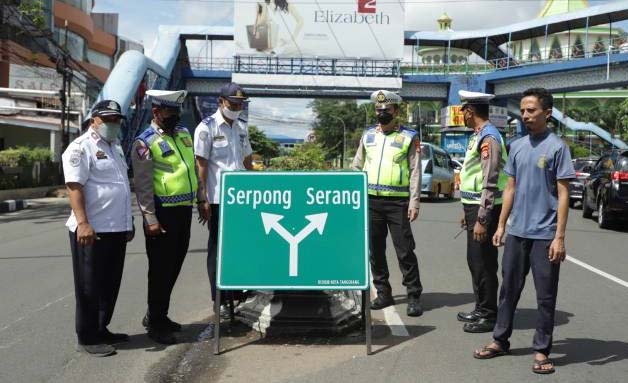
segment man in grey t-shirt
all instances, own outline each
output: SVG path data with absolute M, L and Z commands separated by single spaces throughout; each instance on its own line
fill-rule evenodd
M 566 255 L 564 241 L 568 210 L 568 180 L 576 177 L 567 145 L 547 128 L 547 120 L 551 115 L 553 104 L 552 95 L 543 88 L 533 88 L 524 92 L 521 102 L 521 115 L 529 135 L 512 142 L 508 162 L 504 170 L 509 177 L 503 196 L 503 205 L 498 227 L 492 241 L 497 246 L 502 246 L 507 221 L 509 220 L 502 264 L 503 279 L 500 294 L 496 326 L 493 335 L 493 342 L 473 354 L 476 359 L 487 359 L 508 353 L 510 346 L 509 339 L 512 333 L 514 313 L 530 269 L 533 275 L 537 298 L 538 314 L 537 326 L 533 342 L 534 355 L 533 372 L 541 374 L 554 373 L 554 365 L 548 358 L 552 345 L 552 338 L 560 265 Z

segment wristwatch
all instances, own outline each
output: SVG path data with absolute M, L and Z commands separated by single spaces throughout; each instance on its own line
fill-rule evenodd
M 478 216 L 477 220 L 482 226 L 486 226 L 487 222 L 487 217 L 485 216 Z

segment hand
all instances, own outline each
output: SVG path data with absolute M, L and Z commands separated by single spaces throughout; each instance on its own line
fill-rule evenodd
M 132 227 L 132 230 L 127 232 L 126 236 L 126 240 L 127 242 L 131 242 L 134 238 L 135 234 L 135 225 L 133 223 Z
M 473 231 L 473 239 L 478 242 L 482 243 L 486 241 L 487 239 L 487 230 L 485 226 L 483 225 L 478 221 L 476 221 Z
M 566 256 L 566 252 L 564 243 L 564 239 L 560 238 L 554 238 L 550 245 L 549 250 L 549 259 L 551 263 L 560 263 L 564 261 Z
M 165 233 L 167 232 L 161 227 L 160 223 L 156 222 L 158 223 L 146 225 L 145 228 L 145 232 L 146 236 L 150 237 L 154 237 Z
M 206 202 L 199 203 L 197 204 L 198 214 L 199 212 L 198 222 L 202 225 L 204 225 L 210 220 L 211 216 L 211 210 L 209 202 L 205 201 Z
M 408 210 L 408 218 L 410 222 L 412 222 L 416 220 L 418 216 L 418 209 L 410 207 Z
M 78 246 L 92 246 L 97 237 L 94 230 L 88 222 L 82 222 L 84 223 L 79 223 L 76 231 Z
M 463 214 L 460 219 L 460 225 L 461 229 L 467 230 L 467 223 L 464 214 Z
M 504 236 L 505 230 L 503 226 L 498 226 L 495 233 L 493 237 L 493 245 L 497 247 L 500 247 L 504 245 Z

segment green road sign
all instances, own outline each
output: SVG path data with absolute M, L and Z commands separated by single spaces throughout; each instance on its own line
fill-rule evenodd
M 366 289 L 369 285 L 367 195 L 366 173 L 356 172 L 226 172 L 222 174 L 221 189 L 217 284 L 220 289 L 322 289 Z

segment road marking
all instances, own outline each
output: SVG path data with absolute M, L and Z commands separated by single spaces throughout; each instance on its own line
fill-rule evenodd
M 404 323 L 399 315 L 396 310 L 396 306 L 390 306 L 383 309 L 384 317 L 386 323 L 390 329 L 392 335 L 400 337 L 408 337 L 409 333 L 406 328 Z M 377 294 L 372 282 L 371 280 L 371 297 L 374 298 L 378 295 Z
M 567 255 L 566 259 L 571 262 L 582 267 L 599 275 L 628 288 L 628 282 L 627 282 L 601 270 L 596 268 L 569 255 Z
M 0 332 L 4 332 L 5 331 L 16 324 L 28 318 L 34 314 L 44 310 L 49 307 L 56 303 L 57 303 L 69 297 L 74 295 L 74 293 L 70 293 L 57 299 L 53 301 L 51 301 L 40 307 L 27 313 L 27 314 L 17 319 L 1 328 L 0 327 Z

